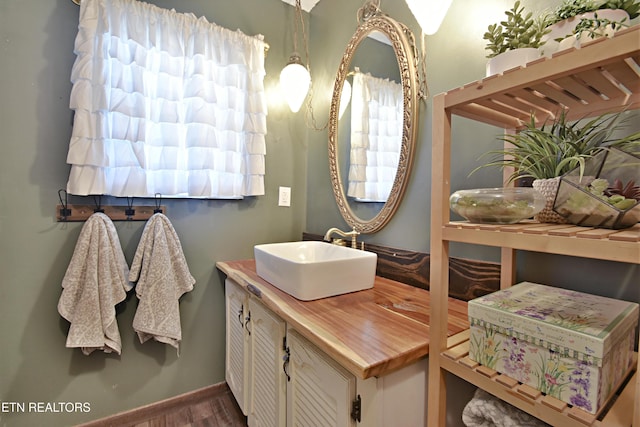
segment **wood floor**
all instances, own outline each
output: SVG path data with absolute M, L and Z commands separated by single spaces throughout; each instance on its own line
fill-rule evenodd
M 130 425 L 133 427 L 247 427 L 246 420 L 236 402 L 230 391 L 227 388 L 226 391 L 217 396 L 199 402 L 195 402 L 172 409 L 168 412 L 160 414 L 142 422 L 138 422 Z
M 231 392 L 226 384 L 219 384 L 184 396 L 153 404 L 82 425 L 81 427 L 227 427 L 247 427 L 247 422 Z

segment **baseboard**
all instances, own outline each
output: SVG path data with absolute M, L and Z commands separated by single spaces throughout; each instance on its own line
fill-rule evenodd
M 224 382 L 208 386 L 173 397 L 136 408 L 82 424 L 76 427 L 108 427 L 134 425 L 171 411 L 179 407 L 192 405 L 201 401 L 213 399 L 231 392 L 225 381 Z

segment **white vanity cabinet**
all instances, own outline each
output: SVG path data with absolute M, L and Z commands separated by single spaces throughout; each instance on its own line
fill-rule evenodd
M 286 328 L 286 323 L 241 287 L 228 278 L 225 283 L 226 301 L 226 365 L 225 378 L 243 412 L 247 417 L 249 427 L 314 426 L 355 426 L 351 419 L 352 403 L 355 397 L 355 377 L 326 356 L 312 344 L 294 331 Z
M 271 426 L 278 427 L 284 425 L 286 414 L 286 378 L 282 370 L 284 351 L 285 323 L 253 298 L 241 287 L 232 281 L 227 279 L 225 283 L 226 333 L 225 378 L 244 415 L 248 417 L 248 426 Z
M 249 294 L 231 280 L 225 280 L 225 307 L 226 329 L 225 374 L 225 379 L 244 415 L 248 415 L 248 402 L 249 360 L 249 336 L 245 329 L 245 323 L 249 314 L 248 304 Z
M 426 426 L 426 398 L 428 359 L 423 359 L 384 376 L 362 379 L 352 374 L 295 331 L 288 327 L 287 334 L 287 344 L 290 351 L 288 370 L 290 377 L 287 387 L 287 426 L 333 426 L 342 427 L 369 426 L 374 427 L 407 426 L 415 427 Z
M 254 298 L 250 296 L 248 305 L 249 309 L 248 321 L 246 328 L 249 338 L 249 360 L 250 372 L 248 384 L 249 407 L 248 412 L 248 427 L 280 427 L 285 425 L 286 419 L 286 394 L 287 380 L 284 372 L 285 356 L 285 339 L 286 323 Z
M 421 359 L 381 377 L 360 378 L 341 365 L 267 307 L 256 297 L 232 280 L 228 278 L 225 283 L 226 297 L 226 378 L 230 388 L 248 419 L 249 427 L 275 426 L 386 427 L 391 425 L 419 427 L 426 425 L 427 358 Z
M 356 377 L 330 359 L 315 346 L 292 329 L 287 329 L 288 362 L 287 371 L 289 378 L 287 384 L 287 427 L 302 426 L 355 426 L 356 413 L 352 415 L 353 403 L 356 398 Z

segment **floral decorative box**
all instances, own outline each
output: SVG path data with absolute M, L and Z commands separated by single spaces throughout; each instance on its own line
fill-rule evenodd
M 563 401 L 593 414 L 597 413 L 624 379 L 633 362 L 633 350 L 639 313 L 639 304 L 527 282 L 523 282 L 506 289 L 469 301 L 468 308 L 471 330 L 469 357 L 473 360 Z

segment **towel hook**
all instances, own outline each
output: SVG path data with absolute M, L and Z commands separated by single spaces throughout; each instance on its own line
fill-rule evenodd
M 133 209 L 133 203 L 134 197 L 127 197 L 127 209 L 125 209 L 125 214 L 127 218 L 125 219 L 130 220 L 134 219 L 131 217 L 135 216 L 135 209 Z
M 68 207 L 68 194 L 66 190 L 61 188 L 58 192 L 60 203 L 62 207 L 60 210 L 60 216 L 62 217 L 62 221 L 67 221 L 67 217 L 71 215 L 71 211 Z M 62 193 L 64 193 L 64 200 L 63 202 Z
M 99 196 L 94 195 L 93 197 L 94 203 L 96 207 L 94 210 L 94 213 L 104 213 L 104 208 L 103 210 L 101 205 L 102 199 L 102 195 L 97 195 Z
M 161 204 L 162 199 L 161 194 L 162 193 L 155 193 L 155 206 L 154 213 L 162 213 Z

